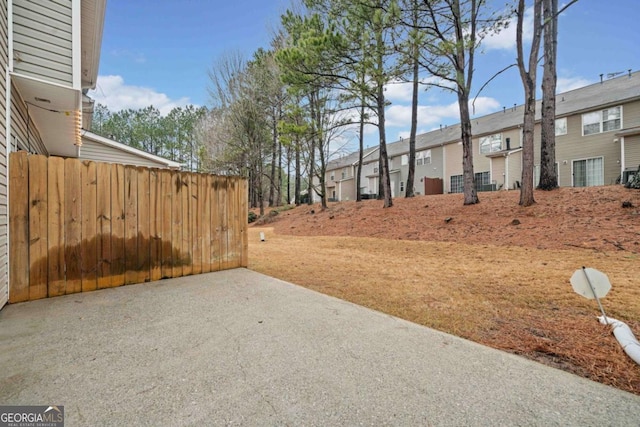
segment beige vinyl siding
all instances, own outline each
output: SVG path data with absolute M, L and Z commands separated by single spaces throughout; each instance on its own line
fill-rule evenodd
M 8 35 L 7 0 L 0 0 L 0 112 L 0 309 L 8 300 L 8 166 L 7 159 L 6 116 L 6 71 L 8 60 Z
M 446 169 L 446 175 L 443 179 L 444 183 L 444 193 L 451 191 L 451 184 L 450 176 L 463 175 L 462 158 L 463 151 L 461 142 L 455 142 L 457 143 L 448 144 L 443 147 L 446 152 L 445 156 L 446 162 L 445 171 Z
M 640 100 L 635 102 L 626 104 L 623 105 L 623 129 L 627 129 L 640 126 Z
M 20 74 L 72 87 L 73 81 L 72 36 L 72 0 L 53 1 L 49 0 L 13 0 L 14 67 L 14 71 Z
M 166 165 L 125 151 L 88 140 L 83 139 L 80 151 L 80 158 L 84 159 L 110 163 L 115 163 L 160 168 L 166 168 Z
M 350 179 L 346 179 L 336 183 L 335 192 L 336 190 L 336 197 L 339 201 L 356 200 L 355 189 L 356 184 L 355 179 L 351 178 Z
M 625 144 L 625 168 L 630 168 L 637 169 L 640 164 L 640 135 L 633 136 L 624 138 Z
M 11 132 L 10 143 L 15 144 L 12 151 L 23 150 L 33 153 L 38 154 L 48 155 L 48 151 L 44 145 L 39 132 L 30 116 L 28 105 L 25 104 L 15 86 L 12 83 L 11 106 Z
M 522 175 L 522 151 L 518 151 L 509 155 L 508 160 L 508 178 L 507 189 L 514 189 L 516 181 L 520 182 Z
M 582 114 L 575 114 L 567 117 L 567 134 L 556 139 L 556 159 L 559 164 L 560 177 L 559 186 L 573 186 L 572 161 L 602 157 L 604 165 L 604 185 L 614 184 L 620 173 L 620 145 L 614 141 L 616 132 L 612 131 L 582 136 Z M 627 106 L 623 106 L 623 113 L 626 117 Z M 591 111 L 601 111 L 600 107 Z M 627 123 L 622 123 L 625 128 Z
M 501 156 L 499 157 L 492 158 L 491 162 L 491 175 L 490 180 L 496 184 L 496 189 L 502 189 L 505 187 L 506 169 L 506 157 Z
M 415 170 L 415 184 L 417 191 L 424 192 L 424 186 L 420 186 L 419 183 L 420 178 L 426 177 L 431 178 L 443 178 L 443 151 L 444 147 L 440 146 L 431 148 L 415 150 L 418 151 L 424 151 L 431 150 L 431 164 L 416 165 Z M 408 166 L 406 173 L 403 170 L 403 176 L 408 176 Z

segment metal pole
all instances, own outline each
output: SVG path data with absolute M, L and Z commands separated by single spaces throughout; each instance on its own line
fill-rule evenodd
M 606 324 L 608 325 L 609 323 L 603 308 L 599 299 L 592 284 L 584 266 L 583 265 L 582 270 L 589 285 L 593 295 L 596 300 L 601 311 Z

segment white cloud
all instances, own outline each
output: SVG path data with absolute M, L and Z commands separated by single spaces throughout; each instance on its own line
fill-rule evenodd
M 412 82 L 405 82 L 398 80 L 394 80 L 385 86 L 385 98 L 391 101 L 406 102 L 411 102 L 413 93 Z M 420 94 L 430 89 L 444 88 L 455 89 L 455 83 L 434 76 L 421 79 L 419 88 Z
M 516 44 L 517 19 L 515 16 L 507 20 L 508 25 L 500 31 L 496 33 L 491 33 L 486 35 L 482 42 L 482 47 L 486 50 L 515 50 Z M 533 7 L 530 7 L 525 10 L 525 14 L 523 24 L 523 40 L 525 44 L 531 42 L 533 35 Z
M 141 64 L 146 62 L 146 58 L 144 54 L 137 52 L 132 51 L 125 49 L 115 49 L 110 52 L 112 56 L 125 58 L 130 60 L 135 63 Z
M 385 98 L 389 100 L 396 101 L 411 101 L 413 91 L 411 82 L 393 81 L 386 85 L 385 86 Z
M 459 109 L 457 101 L 446 105 L 426 106 L 418 106 L 418 122 L 421 127 L 430 127 L 445 122 L 450 123 L 452 120 L 459 121 Z M 405 127 L 410 123 L 411 117 L 411 106 L 405 105 L 393 105 L 386 109 L 386 125 L 390 127 Z M 478 97 L 475 102 L 475 108 L 470 104 L 472 115 L 484 115 L 496 111 L 500 105 L 496 99 L 488 97 Z
M 118 75 L 109 75 L 105 76 L 98 76 L 96 90 L 90 91 L 89 96 L 99 103 L 107 106 L 110 111 L 114 112 L 126 109 L 138 109 L 147 107 L 151 105 L 158 109 L 162 115 L 168 114 L 173 108 L 187 105 L 191 103 L 188 97 L 184 97 L 176 100 L 169 98 L 166 94 L 157 92 L 156 90 L 146 87 L 129 85 L 125 84 L 123 77 Z
M 592 84 L 593 82 L 589 80 L 582 77 L 559 77 L 557 81 L 556 93 L 560 93 L 572 90 L 586 86 Z

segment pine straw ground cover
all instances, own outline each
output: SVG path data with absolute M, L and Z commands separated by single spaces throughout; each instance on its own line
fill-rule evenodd
M 272 223 L 250 228 L 249 267 L 254 270 L 417 323 L 523 356 L 640 395 L 640 367 L 625 355 L 608 327 L 597 323 L 598 308 L 595 301 L 582 298 L 572 291 L 568 278 L 583 265 L 601 270 L 609 276 L 613 288 L 603 301 L 607 315 L 626 322 L 640 337 L 640 192 L 616 187 L 601 187 L 587 189 L 563 189 L 549 193 L 536 192 L 537 205 L 528 209 L 517 206 L 518 192 L 480 193 L 480 205 L 463 207 L 459 195 L 421 196 L 410 200 L 396 199 L 394 208 L 382 209 L 378 201 L 336 203 L 323 212 L 316 206 L 302 206 L 271 217 Z M 266 233 L 266 242 L 260 242 L 259 231 Z M 632 208 L 621 208 L 623 201 L 631 202 Z

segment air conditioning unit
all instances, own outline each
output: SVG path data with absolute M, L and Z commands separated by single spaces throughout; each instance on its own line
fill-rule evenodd
M 637 169 L 627 169 L 623 172 L 622 177 L 621 184 L 625 184 L 629 182 L 634 179 Z

